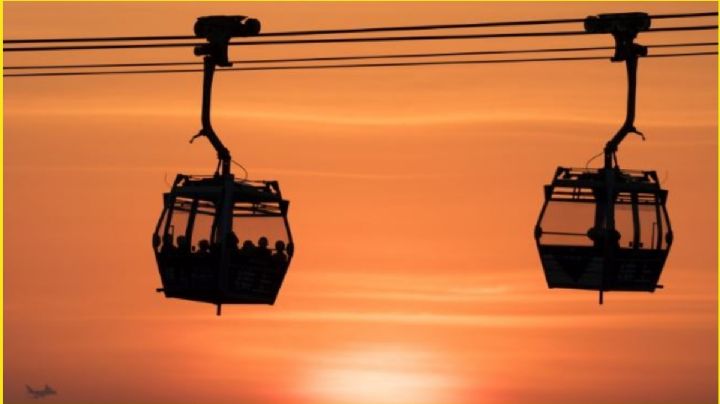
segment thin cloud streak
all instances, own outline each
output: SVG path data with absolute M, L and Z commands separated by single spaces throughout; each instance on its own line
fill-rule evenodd
M 282 169 L 267 167 L 253 167 L 251 171 L 292 176 L 303 177 L 339 178 L 350 179 L 373 180 L 405 180 L 435 178 L 447 178 L 449 175 L 417 174 L 419 175 L 386 174 L 319 171 L 305 170 Z M 131 167 L 111 166 L 96 166 L 92 165 L 84 166 L 51 165 L 45 165 L 21 166 L 17 165 L 13 166 L 6 166 L 5 170 L 10 172 L 17 171 L 45 171 L 50 168 L 59 172 L 118 172 L 122 173 L 129 172 L 145 172 L 150 173 L 167 172 L 170 185 L 177 169 L 169 167 L 159 166 L 135 166 Z M 183 166 L 182 172 L 187 173 L 199 173 L 203 172 L 207 173 L 211 171 L 212 167 L 208 166 L 203 167 Z M 261 178 L 249 178 L 252 180 L 264 180 Z
M 332 300 L 339 299 L 381 300 L 408 301 L 441 302 L 475 302 L 485 300 L 496 297 L 500 294 L 505 294 L 508 289 L 502 288 L 495 288 L 499 290 L 489 290 L 484 292 L 470 293 L 455 293 L 447 291 L 428 292 L 424 293 L 400 292 L 375 292 L 371 291 L 363 292 L 336 292 L 322 293 L 319 297 Z M 296 293 L 291 296 L 302 297 L 317 297 L 317 294 L 301 293 Z
M 345 127 L 352 126 L 397 127 L 419 126 L 425 128 L 429 125 L 434 126 L 480 124 L 486 125 L 490 123 L 502 124 L 504 128 L 510 125 L 547 125 L 564 127 L 582 125 L 593 126 L 620 125 L 619 118 L 599 119 L 595 115 L 581 116 L 564 116 L 560 118 L 539 114 L 534 111 L 516 111 L 512 113 L 484 113 L 478 112 L 430 114 L 419 115 L 415 114 L 396 114 L 390 117 L 377 114 L 368 114 L 354 117 L 338 114 L 334 115 L 305 113 L 294 113 L 271 111 L 247 111 L 239 112 L 235 109 L 219 108 L 213 111 L 213 116 L 219 118 L 230 118 L 244 122 L 253 121 L 257 123 L 271 123 L 275 125 L 320 124 L 324 126 L 332 125 Z M 19 116 L 35 116 L 39 114 L 58 117 L 75 116 L 98 116 L 127 118 L 128 116 L 166 118 L 197 118 L 197 111 L 194 107 L 182 108 L 165 108 L 161 110 L 153 110 L 134 108 L 94 108 L 91 112 L 85 108 L 49 110 L 45 107 L 40 106 L 36 108 L 11 108 L 6 111 L 6 115 Z M 646 127 L 687 129 L 692 128 L 696 130 L 701 128 L 712 129 L 709 125 L 690 120 L 681 124 L 676 121 L 663 121 L 655 119 L 642 125 Z M 544 133 L 543 136 L 552 136 L 554 133 Z M 573 139 L 577 140 L 577 136 L 573 135 Z
M 640 322 L 634 314 L 622 315 L 612 315 L 613 321 L 595 321 L 581 314 L 537 315 L 493 315 L 471 314 L 438 314 L 434 313 L 382 312 L 319 311 L 286 311 L 269 315 L 265 313 L 247 313 L 238 321 L 299 322 L 365 323 L 390 323 L 398 325 L 420 325 L 476 327 L 517 328 L 551 327 L 560 328 L 622 328 L 636 325 L 641 322 L 660 325 L 666 323 L 668 316 L 661 314 L 646 314 Z M 706 316 L 701 314 L 689 314 L 681 319 L 672 319 L 675 325 L 683 324 L 690 325 L 701 323 L 706 320 Z
M 403 180 L 429 178 L 440 178 L 449 177 L 446 175 L 421 174 L 415 175 L 391 174 L 361 173 L 340 172 L 326 171 L 298 170 L 288 169 L 281 169 L 257 167 L 252 169 L 254 171 L 294 176 L 305 177 L 317 177 L 338 178 L 355 179 L 378 180 Z

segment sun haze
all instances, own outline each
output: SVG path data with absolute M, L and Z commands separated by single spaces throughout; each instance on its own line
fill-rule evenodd
M 660 281 L 665 287 L 654 293 L 608 293 L 602 307 L 593 292 L 547 289 L 532 232 L 543 202 L 543 189 L 559 165 L 583 167 L 621 125 L 625 112 L 625 68 L 609 59 L 539 63 L 477 64 L 343 69 L 219 72 L 214 79 L 213 127 L 252 178 L 278 180 L 290 204 L 289 217 L 297 249 L 275 306 L 226 306 L 219 318 L 211 305 L 163 298 L 150 238 L 162 208 L 162 199 L 176 173 L 212 174 L 216 155 L 205 138 L 187 143 L 199 128 L 202 73 L 4 78 L 4 403 L 34 402 L 24 387 L 50 385 L 58 394 L 45 400 L 73 403 L 469 404 L 474 403 L 717 403 L 717 56 L 640 59 L 636 126 L 647 139 L 631 136 L 620 146 L 619 159 L 623 168 L 656 170 L 669 194 L 668 209 L 676 238 Z M 467 3 L 262 3 L 10 3 L 4 3 L 4 39 L 109 36 L 190 35 L 197 16 L 246 14 L 262 21 L 263 32 L 569 18 L 614 12 L 681 13 L 717 11 L 717 3 Z M 611 35 L 253 46 L 231 46 L 231 59 L 242 60 L 578 47 L 613 46 Z M 49 52 L 5 52 L 4 66 L 197 61 L 190 47 Z M 717 41 L 717 31 L 641 33 L 636 41 L 644 45 Z M 370 34 L 384 36 L 583 30 L 577 25 Z M 658 27 L 718 24 L 714 18 L 652 21 Z M 453 56 L 452 60 L 530 58 L 544 55 Z M 650 47 L 650 54 L 680 52 Z M 609 49 L 581 55 L 611 56 Z

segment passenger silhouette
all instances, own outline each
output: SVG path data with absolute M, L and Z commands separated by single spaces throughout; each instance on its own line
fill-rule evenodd
M 212 280 L 215 272 L 216 261 L 214 252 L 211 248 L 210 242 L 206 239 L 202 239 L 198 243 L 196 250 L 193 245 L 192 260 L 192 265 L 187 275 L 188 277 L 189 286 L 193 291 L 200 292 L 211 289 Z
M 198 246 L 197 253 L 198 257 L 208 257 L 210 254 L 210 244 L 208 240 L 204 239 L 203 239 L 199 241 Z
M 163 276 L 167 277 L 167 286 L 172 288 L 176 286 L 178 276 L 177 255 L 177 249 L 173 243 L 173 234 L 165 234 L 162 238 L 162 244 L 160 251 L 159 261 L 162 265 L 163 269 Z
M 241 259 L 244 258 L 248 258 L 253 255 L 254 252 L 256 248 L 252 241 L 250 240 L 245 240 L 240 250 L 240 255 Z
M 230 275 L 231 283 L 237 292 L 244 292 L 250 289 L 254 281 L 254 274 L 252 270 L 252 261 L 255 257 L 256 247 L 251 240 L 245 240 L 242 245 L 242 246 L 236 253 L 231 260 L 230 270 Z
M 284 270 L 287 264 L 288 260 L 287 256 L 285 252 L 285 244 L 283 240 L 278 240 L 275 244 L 275 252 L 272 256 L 272 261 L 276 269 L 280 270 Z
M 173 235 L 171 234 L 165 234 L 162 238 L 162 245 L 160 251 L 161 254 L 168 255 L 174 254 L 176 250 L 176 248 L 173 244 Z
M 176 246 L 172 259 L 174 262 L 174 266 L 176 275 L 176 279 L 179 283 L 178 286 L 187 288 L 190 277 L 190 273 L 192 268 L 191 261 L 191 252 L 190 245 L 187 239 L 183 234 L 176 237 Z
M 235 282 L 236 279 L 240 270 L 239 266 L 240 264 L 240 258 L 239 239 L 234 231 L 230 231 L 226 237 L 226 243 L 228 266 L 229 278 L 231 283 Z
M 257 257 L 262 259 L 265 258 L 270 258 L 271 256 L 271 252 L 268 248 L 268 240 L 267 238 L 263 236 L 258 239 L 258 245 L 255 254 Z

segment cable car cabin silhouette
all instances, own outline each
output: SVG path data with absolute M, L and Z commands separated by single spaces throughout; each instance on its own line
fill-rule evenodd
M 228 303 L 247 303 L 274 304 L 294 250 L 287 220 L 288 201 L 283 201 L 277 181 L 259 182 L 238 181 L 231 178 L 190 176 L 179 174 L 170 192 L 164 194 L 164 208 L 153 238 L 153 244 L 165 295 L 169 297 L 219 304 Z
M 629 134 L 638 134 L 644 141 L 644 135 L 634 127 L 638 57 L 647 55 L 647 48 L 634 42 L 638 33 L 650 29 L 650 17 L 644 13 L 620 13 L 586 17 L 585 30 L 589 33 L 611 33 L 615 41 L 615 53 L 610 61 L 616 62 L 625 61 L 628 87 L 626 117 L 622 127 L 604 146 L 604 166 L 598 169 L 575 169 L 558 167 L 550 185 L 545 186 L 545 200 L 534 231 L 534 235 L 548 287 L 598 290 L 601 305 L 604 291 L 641 291 L 652 292 L 661 287 L 658 282 L 674 236 L 666 209 L 667 191 L 662 189 L 655 171 L 636 171 L 620 169 L 617 159 L 617 151 L 620 144 Z
M 219 316 L 222 304 L 274 304 L 293 255 L 294 246 L 287 218 L 289 202 L 283 199 L 277 181 L 253 181 L 236 179 L 230 170 L 231 156 L 213 129 L 210 120 L 210 105 L 213 75 L 216 66 L 230 67 L 227 50 L 231 37 L 258 35 L 260 28 L 260 21 L 242 16 L 209 16 L 198 18 L 194 28 L 196 36 L 207 39 L 208 43 L 196 46 L 194 54 L 204 56 L 204 66 L 201 129 L 192 139 L 205 136 L 217 152 L 218 164 L 214 175 L 200 176 L 178 174 L 169 193 L 164 193 L 164 207 L 153 235 L 153 247 L 163 287 L 156 289 L 167 297 L 215 304 Z
M 655 172 L 612 169 L 609 182 L 603 169 L 575 169 L 559 167 L 551 183 L 545 186 L 545 202 L 535 228 L 535 237 L 548 287 L 610 291 L 644 291 L 651 292 L 655 290 L 672 241 L 673 236 L 666 208 L 667 191 L 661 188 Z M 615 223 L 608 225 L 609 217 L 613 217 Z

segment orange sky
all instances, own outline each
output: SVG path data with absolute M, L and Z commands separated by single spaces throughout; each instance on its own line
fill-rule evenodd
M 215 77 L 214 128 L 253 178 L 278 179 L 290 204 L 290 221 L 298 248 L 276 306 L 226 306 L 218 319 L 210 305 L 165 299 L 153 290 L 160 285 L 150 242 L 163 194 L 176 172 L 205 174 L 214 170 L 214 154 L 206 142 L 186 143 L 199 127 L 201 74 L 60 78 L 4 79 L 4 286 L 4 402 L 30 402 L 23 385 L 52 385 L 60 394 L 47 401 L 74 403 L 291 403 L 296 404 L 405 403 L 717 403 L 717 57 L 640 60 L 637 127 L 647 135 L 646 143 L 630 136 L 620 147 L 621 166 L 657 170 L 667 190 L 675 240 L 661 280 L 665 287 L 654 294 L 609 293 L 600 307 L 595 293 L 547 289 L 531 233 L 542 203 L 542 185 L 549 181 L 557 165 L 581 166 L 600 149 L 624 118 L 625 68 L 606 61 L 343 70 L 221 73 Z M 5 3 L 5 38 L 190 34 L 196 16 L 241 13 L 261 19 L 264 31 L 580 17 L 606 12 L 641 11 L 663 13 L 717 10 L 716 3 L 312 3 L 122 4 Z M 231 48 L 232 58 L 253 58 L 610 45 L 610 37 Z M 189 49 L 173 50 L 5 54 L 5 64 L 129 62 L 194 59 Z M 717 40 L 715 31 L 677 34 L 640 34 L 642 44 Z M 718 20 L 658 21 L 656 26 L 718 22 Z

